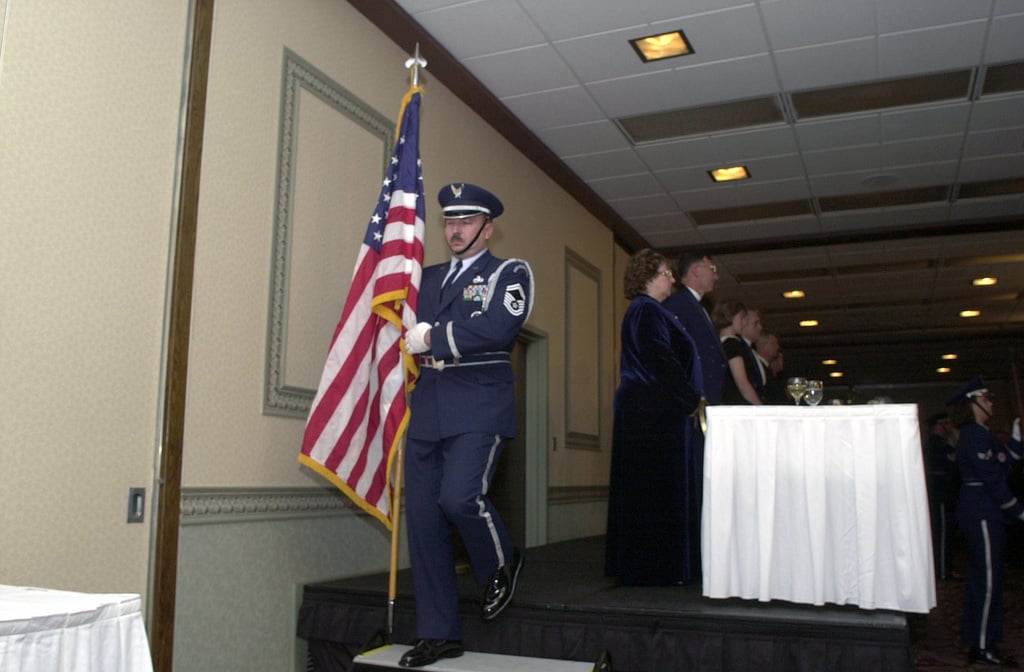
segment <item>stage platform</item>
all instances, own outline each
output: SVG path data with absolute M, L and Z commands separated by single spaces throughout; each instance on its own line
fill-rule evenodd
M 470 574 L 461 575 L 464 645 L 468 651 L 594 663 L 607 650 L 614 672 L 656 672 L 698 670 L 703 672 L 754 671 L 911 672 L 914 668 L 907 617 L 901 612 L 863 610 L 852 606 L 818 606 L 734 599 L 716 600 L 702 597 L 700 585 L 672 587 L 622 587 L 603 575 L 604 541 L 603 535 L 527 549 L 516 595 L 508 608 L 492 623 L 479 619 L 479 590 Z M 306 585 L 298 619 L 298 635 L 308 641 L 315 672 L 345 672 L 362 647 L 380 630 L 386 629 L 388 576 L 383 573 Z M 399 572 L 392 642 L 409 644 L 414 638 L 414 608 L 411 574 L 406 570 Z

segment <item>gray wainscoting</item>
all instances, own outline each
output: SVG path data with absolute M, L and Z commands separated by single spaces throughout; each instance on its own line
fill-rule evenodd
M 174 669 L 178 672 L 278 672 L 305 669 L 305 642 L 295 636 L 297 611 L 303 584 L 387 570 L 391 535 L 379 522 L 359 510 L 338 491 L 315 488 L 193 488 L 183 490 L 175 626 Z M 407 566 L 407 555 L 402 551 L 403 566 Z

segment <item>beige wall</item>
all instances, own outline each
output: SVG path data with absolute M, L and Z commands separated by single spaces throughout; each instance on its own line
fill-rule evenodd
M 150 524 L 126 524 L 128 489 L 133 486 L 151 488 L 158 425 L 161 350 L 169 234 L 171 223 L 187 4 L 167 2 L 128 3 L 121 0 L 7 0 L 8 15 L 0 73 L 0 408 L 0 582 L 90 591 L 146 593 Z
M 172 238 L 188 3 L 116 0 L 5 0 L 10 8 L 0 64 L 0 224 L 2 228 L 0 314 L 0 511 L 0 582 L 79 590 L 146 593 L 151 526 L 125 523 L 128 487 L 143 486 L 151 496 L 161 417 L 161 372 L 168 257 Z M 278 670 L 301 666 L 301 645 L 293 640 L 296 595 L 303 583 L 384 568 L 387 539 L 378 523 L 342 503 L 296 461 L 304 422 L 263 412 L 277 174 L 283 50 L 288 48 L 380 114 L 393 121 L 407 86 L 406 55 L 341 0 L 216 0 L 201 185 L 184 452 L 185 509 L 182 516 L 175 669 L 198 670 L 216 659 L 219 669 Z M 428 203 L 427 264 L 446 258 L 434 197 L 442 183 L 469 180 L 493 188 L 507 204 L 491 248 L 500 256 L 522 256 L 533 266 L 538 291 L 529 327 L 547 347 L 546 438 L 532 448 L 547 458 L 548 486 L 561 493 L 542 537 L 553 540 L 601 532 L 612 414 L 594 408 L 600 443 L 595 450 L 565 450 L 566 312 L 566 249 L 598 271 L 599 294 L 586 312 L 600 315 L 600 351 L 594 375 L 599 403 L 610 408 L 614 379 L 622 256 L 608 231 L 431 76 L 426 70 L 421 146 Z M 324 285 L 307 287 L 289 310 L 307 317 L 289 325 L 289 384 L 314 388 L 352 265 L 381 177 L 373 143 L 312 97 L 301 101 L 303 144 L 297 188 L 295 264 L 323 269 Z
M 261 415 L 273 218 L 282 52 L 287 47 L 378 112 L 393 120 L 409 83 L 403 64 L 408 55 L 386 40 L 344 2 L 282 3 L 217 1 L 204 148 L 193 327 L 186 434 L 185 485 L 299 485 L 311 482 L 295 462 L 303 421 Z M 599 268 L 610 269 L 614 247 L 610 233 L 430 76 L 428 64 L 422 113 L 421 148 L 428 210 L 425 264 L 446 258 L 435 199 L 439 186 L 453 180 L 473 181 L 493 188 L 507 205 L 491 248 L 498 255 L 528 258 L 536 275 L 537 302 L 529 324 L 549 335 L 551 353 L 550 380 L 560 386 L 563 380 L 564 254 L 567 246 Z M 379 186 L 379 168 L 373 155 L 363 168 L 372 178 L 368 189 L 354 189 L 342 177 L 346 166 L 312 161 L 325 172 L 304 174 L 297 182 L 316 181 L 322 193 L 336 199 L 343 211 L 325 226 L 348 228 L 350 244 L 323 259 L 340 267 L 346 283 Z M 325 283 L 318 298 L 330 317 L 299 351 L 317 363 L 306 379 L 291 382 L 314 389 L 344 292 Z M 570 454 L 557 450 L 552 455 L 552 480 L 566 484 L 591 483 L 594 470 L 607 463 L 606 456 L 590 453 Z M 331 137 L 331 114 L 312 113 L 302 119 L 302 135 Z M 613 337 L 612 277 L 603 278 L 604 341 L 607 347 Z M 550 395 L 550 434 L 556 438 L 564 432 L 561 389 Z M 316 230 L 331 213 L 308 211 L 313 220 L 296 223 L 296 230 Z M 601 365 L 606 369 L 615 367 L 609 348 Z M 317 101 L 302 101 L 303 112 Z

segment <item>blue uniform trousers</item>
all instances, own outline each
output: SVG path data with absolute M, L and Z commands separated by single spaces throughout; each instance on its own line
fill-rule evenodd
M 406 448 L 405 495 L 409 545 L 416 601 L 416 630 L 418 638 L 462 640 L 458 603 L 458 589 L 452 535 L 456 530 L 463 541 L 478 583 L 483 584 L 496 568 L 507 564 L 513 551 L 513 543 L 502 520 L 486 495 L 503 447 L 502 437 L 481 433 L 465 433 L 435 441 L 408 439 Z
M 965 520 L 961 515 L 960 526 L 966 538 L 969 553 L 964 615 L 962 623 L 962 637 L 965 644 L 972 648 L 987 649 L 996 648 L 1003 636 L 1003 618 L 1002 595 L 1006 561 L 1007 533 L 1005 524 L 1000 520 L 983 519 Z

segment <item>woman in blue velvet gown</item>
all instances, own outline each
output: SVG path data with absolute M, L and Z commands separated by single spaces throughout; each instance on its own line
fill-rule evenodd
M 700 575 L 700 515 L 703 455 L 695 448 L 694 433 L 700 431 L 694 415 L 702 396 L 700 364 L 694 343 L 675 316 L 660 304 L 673 290 L 673 277 L 664 255 L 644 249 L 631 258 L 625 273 L 625 293 L 631 302 L 623 318 L 621 332 L 620 383 L 615 396 L 606 550 L 606 574 L 628 585 L 668 585 L 689 583 Z

